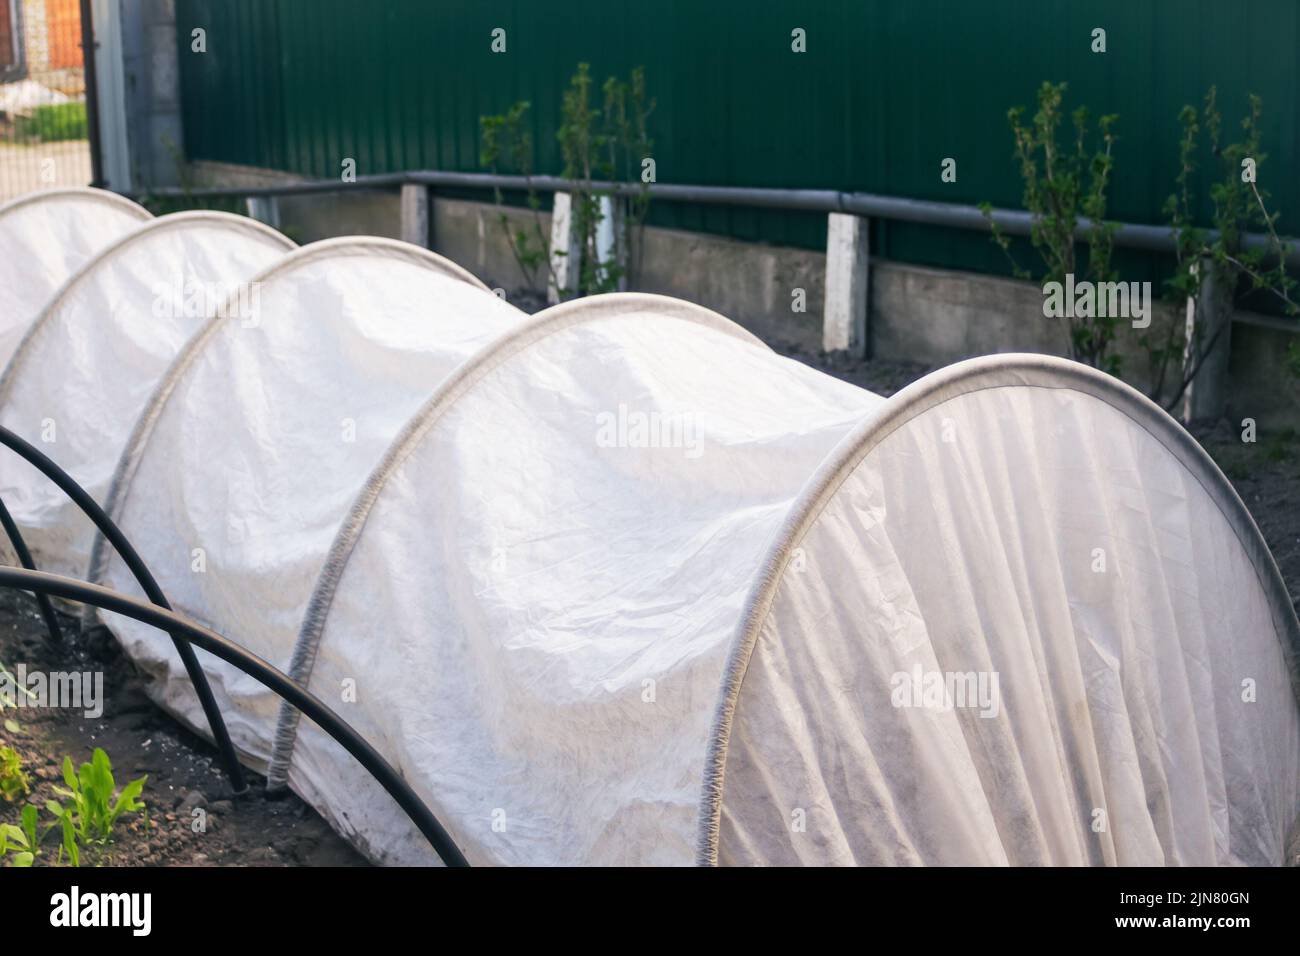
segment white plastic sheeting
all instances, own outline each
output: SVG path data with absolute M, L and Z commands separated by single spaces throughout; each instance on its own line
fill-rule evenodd
M 258 293 L 245 314 L 217 315 L 196 335 L 164 379 L 128 442 L 108 509 L 179 611 L 239 640 L 243 646 L 286 671 L 308 599 L 335 534 L 364 482 L 404 423 L 461 362 L 524 316 L 458 267 L 418 247 L 385 239 L 350 238 L 311 244 L 288 256 L 251 281 Z M 207 672 L 235 744 L 255 766 L 266 767 L 278 710 L 278 697 L 233 667 L 205 657 Z M 109 622 L 137 662 L 158 678 L 152 688 L 158 700 L 200 730 L 206 722 L 170 639 L 155 629 L 113 614 Z M 99 538 L 91 580 L 143 597 L 129 570 Z
M 1099 373 L 1079 377 L 1065 361 L 999 356 L 1003 384 L 899 426 L 852 482 L 824 491 L 820 472 L 862 442 L 845 436 L 853 421 L 890 422 L 918 405 L 907 393 L 886 402 L 759 349 L 683 307 L 642 297 L 609 297 L 551 309 L 477 359 L 418 415 L 358 506 L 320 583 L 302 642 L 318 650 L 308 686 L 325 695 L 353 679 L 358 699 L 348 718 L 408 775 L 474 863 L 1277 863 L 1297 805 L 1297 709 L 1284 652 L 1295 622 L 1248 516 L 1221 510 L 1233 495 L 1208 464 L 1160 442 L 1178 426 Z M 319 730 L 303 727 L 292 762 L 292 784 L 378 859 L 411 863 L 420 844 Z M 857 537 L 822 517 L 831 541 L 780 533 L 816 491 Z M 906 680 L 970 677 L 970 698 L 900 697 Z M 752 651 L 753 592 L 781 580 L 782 592 Z M 374 594 L 403 613 L 376 618 Z M 739 730 L 728 751 L 729 714 L 739 711 Z M 1263 697 L 1240 699 L 1248 678 Z M 1219 491 L 1209 497 L 1193 468 Z
M 176 605 L 284 668 L 328 701 L 404 774 L 475 863 L 1277 864 L 1300 801 L 1300 715 L 1296 661 L 1300 627 L 1274 562 L 1242 503 L 1196 443 L 1163 413 L 1109 376 L 1042 356 L 995 356 L 946 368 L 886 400 L 773 354 L 737 326 L 709 311 L 660 296 L 610 295 L 558 306 L 527 320 L 438 258 L 383 240 L 339 240 L 283 257 L 288 243 L 267 241 L 266 260 L 216 247 L 248 238 L 215 230 L 201 253 L 106 254 L 59 294 L 0 383 L 0 419 L 31 436 L 40 408 L 57 407 L 51 455 L 111 506 Z M 236 672 L 203 658 L 245 758 L 271 767 L 377 861 L 434 863 L 431 852 L 394 805 L 336 744 Z M 81 528 L 6 464 L 2 494 L 55 570 L 85 568 Z M 150 304 L 192 254 L 205 264 L 191 271 L 259 291 L 208 321 L 158 323 Z M 199 727 L 189 690 L 164 639 L 112 616 L 108 619 L 167 707 Z M 94 574 L 132 594 L 134 583 L 101 547 Z M 93 424 L 66 444 L 65 427 Z
M 752 574 L 807 475 L 879 398 L 775 354 L 715 313 L 659 296 L 615 295 L 559 306 L 540 314 L 461 370 L 413 421 L 352 518 L 321 582 L 303 638 L 318 649 L 308 688 L 334 697 L 343 680 L 355 679 L 357 700 L 347 718 L 406 774 L 474 863 L 690 863 L 706 739 L 726 646 Z M 293 758 L 291 784 L 378 858 L 409 863 L 428 852 L 384 806 L 372 781 L 339 761 L 342 751 L 313 727 L 303 725 Z M 401 610 L 377 616 L 376 605 Z
M 1107 376 L 1061 360 L 1015 355 L 973 360 L 936 373 L 897 395 L 838 449 L 809 484 L 755 585 L 728 667 L 728 681 L 714 734 L 700 836 L 701 863 L 1117 865 L 1278 864 L 1300 801 L 1300 721 L 1293 682 L 1300 635 L 1280 576 L 1242 503 L 1198 445 L 1156 406 Z
M 153 218 L 143 207 L 110 192 L 87 188 L 67 188 L 33 193 L 0 206 L 0 369 L 8 362 L 26 330 L 61 285 L 84 263 L 114 241 Z
M 27 331 L 0 379 L 0 423 L 41 448 L 98 500 L 103 500 L 127 437 L 157 383 L 215 302 L 295 247 L 286 237 L 250 219 L 217 212 L 186 212 L 158 218 L 126 235 L 85 264 L 57 293 Z M 85 578 L 95 528 L 55 485 L 31 467 L 5 469 L 0 492 L 42 569 Z

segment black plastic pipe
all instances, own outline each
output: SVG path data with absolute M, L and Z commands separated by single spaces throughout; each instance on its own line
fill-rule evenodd
M 2 500 L 0 500 L 0 521 L 22 567 L 29 570 L 37 570 L 29 550 L 20 531 Z M 45 623 L 52 643 L 59 645 L 62 641 L 62 633 L 48 595 L 38 594 L 36 596 L 40 611 Z
M 171 610 L 124 595 L 110 589 L 54 574 L 0 566 L 0 586 L 54 596 L 106 609 L 156 627 L 173 635 L 182 634 L 186 640 L 243 671 L 286 700 L 319 726 L 361 763 L 395 800 L 449 867 L 466 867 L 468 861 L 442 825 L 405 780 L 365 739 L 323 702 L 272 665 L 219 634 L 187 620 Z
M 77 482 L 40 450 L 4 426 L 0 426 L 0 443 L 8 447 L 39 470 L 65 493 L 96 526 L 124 561 L 151 602 L 167 610 L 171 608 L 158 584 L 136 551 L 109 516 Z M 234 792 L 239 795 L 247 791 L 247 785 L 239 759 L 206 677 L 188 641 L 176 634 L 170 634 L 172 640 L 198 697 Z

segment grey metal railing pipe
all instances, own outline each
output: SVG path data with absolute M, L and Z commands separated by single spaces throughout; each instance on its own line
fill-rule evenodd
M 227 198 L 278 197 L 336 192 L 359 188 L 370 189 L 394 188 L 411 183 L 443 188 L 498 189 L 512 191 L 571 192 L 582 188 L 625 196 L 637 195 L 646 187 L 651 198 L 660 201 L 823 212 L 842 212 L 868 217 L 979 231 L 989 230 L 989 219 L 978 206 L 854 192 L 756 187 L 707 186 L 652 183 L 645 187 L 638 183 L 596 181 L 585 183 L 558 177 L 434 171 L 413 171 L 356 177 L 354 182 L 330 179 L 257 186 L 186 188 L 168 188 L 131 193 L 132 198 Z M 1114 235 L 1115 246 L 1169 253 L 1176 249 L 1176 233 L 1167 225 L 1120 223 Z M 1023 210 L 992 208 L 989 216 L 1008 235 L 1029 236 L 1035 220 L 1032 214 Z M 1265 234 L 1247 233 L 1242 240 L 1247 248 L 1267 248 L 1272 242 Z M 1076 236 L 1083 239 L 1093 227 L 1091 221 L 1081 217 L 1076 226 Z M 1287 256 L 1288 265 L 1300 267 L 1300 247 L 1292 247 Z M 1207 240 L 1214 241 L 1218 232 L 1206 230 Z

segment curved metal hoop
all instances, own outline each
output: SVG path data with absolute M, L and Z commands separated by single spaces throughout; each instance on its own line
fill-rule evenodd
M 289 673 L 303 684 L 309 683 L 335 593 L 370 512 L 389 479 L 454 403 L 478 384 L 490 369 L 541 341 L 545 337 L 582 323 L 654 310 L 662 317 L 709 329 L 770 352 L 769 346 L 734 322 L 705 307 L 671 297 L 647 293 L 608 293 L 554 305 L 509 329 L 449 374 L 392 440 L 381 462 L 374 468 L 338 530 L 307 605 L 291 657 Z M 296 738 L 298 718 L 290 707 L 281 707 L 267 779 L 267 788 L 273 793 L 285 786 Z
M 20 531 L 2 500 L 0 500 L 0 522 L 9 540 L 22 567 L 29 570 L 37 570 L 33 560 Z M 62 643 L 62 633 L 48 595 L 38 594 L 36 596 L 39 607 L 52 643 Z
M 109 589 L 54 574 L 0 566 L 0 586 L 55 596 L 109 610 L 151 625 L 194 644 L 248 674 L 298 709 L 354 756 L 399 805 L 448 867 L 465 867 L 469 865 L 463 854 L 439 821 L 398 772 L 359 734 L 322 701 L 270 664 L 219 634 L 189 621 L 171 610 L 130 597 Z
M 0 443 L 8 447 L 39 470 L 65 493 L 96 526 L 122 558 L 152 603 L 170 611 L 171 607 L 153 576 L 128 540 L 98 504 L 76 481 L 46 455 L 6 427 L 0 425 Z M 173 632 L 171 637 L 201 704 L 207 721 L 233 789 L 238 794 L 248 790 L 242 767 L 206 677 L 188 641 Z

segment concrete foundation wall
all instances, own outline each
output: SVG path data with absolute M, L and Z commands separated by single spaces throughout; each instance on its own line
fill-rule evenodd
M 551 223 L 549 214 L 515 209 L 504 210 L 507 226 L 501 223 L 502 211 L 489 204 L 435 199 L 432 213 L 432 243 L 434 251 L 467 268 L 493 289 L 503 289 L 510 299 L 517 291 L 526 290 L 544 298 L 549 270 L 543 262 L 529 275 L 520 266 L 506 237 L 523 229 L 533 248 L 542 248 L 541 244 L 549 241 Z
M 400 239 L 400 204 L 398 191 L 359 189 L 354 192 L 344 191 L 276 199 L 280 213 L 280 230 L 300 244 L 343 235 L 373 235 Z M 273 186 L 300 181 L 300 177 L 285 173 L 248 167 L 205 162 L 189 164 L 190 186 L 197 188 L 208 186 Z
M 1300 338 L 1295 331 L 1266 325 L 1242 324 L 1238 322 L 1232 327 L 1232 345 L 1229 369 L 1229 418 L 1238 423 L 1245 417 L 1255 418 L 1261 428 L 1287 428 L 1300 431 L 1300 369 L 1289 368 L 1288 349 Z
M 868 334 L 872 357 L 941 366 L 973 356 L 1015 350 L 1068 356 L 1068 332 L 1064 321 L 1043 317 L 1043 290 L 1035 283 L 929 268 L 872 258 Z M 822 252 L 749 243 L 697 233 L 648 227 L 633 243 L 628 288 L 680 297 L 714 309 L 770 342 L 790 344 L 815 353 L 821 345 L 825 258 Z M 1239 312 L 1232 330 L 1229 416 L 1255 418 L 1262 428 L 1300 427 L 1300 381 L 1286 367 L 1287 348 L 1300 336 L 1281 321 Z M 513 298 L 520 290 L 544 296 L 547 273 L 542 265 L 529 282 L 514 258 L 500 222 L 501 211 L 491 204 L 436 198 L 433 211 L 433 248 Z M 358 191 L 280 200 L 281 227 L 299 243 L 348 233 L 400 236 L 398 191 Z M 212 184 L 267 184 L 293 180 L 284 174 L 206 163 L 194 165 L 199 181 Z M 1117 344 L 1126 380 L 1145 391 L 1151 386 L 1147 356 L 1136 331 L 1124 325 Z M 504 211 L 510 228 L 549 237 L 550 216 L 514 209 Z M 1183 321 L 1182 310 L 1162 301 L 1154 307 L 1151 333 Z M 804 312 L 794 311 L 796 290 L 803 290 Z M 1177 377 L 1178 369 L 1169 367 L 1166 380 Z
M 825 254 L 806 250 L 748 243 L 674 230 L 646 228 L 642 250 L 634 249 L 640 256 L 631 275 L 630 288 L 683 298 L 707 306 L 744 326 L 766 341 L 792 343 L 815 353 L 821 348 L 824 295 Z M 804 311 L 796 312 L 797 290 L 802 290 Z

